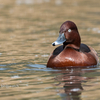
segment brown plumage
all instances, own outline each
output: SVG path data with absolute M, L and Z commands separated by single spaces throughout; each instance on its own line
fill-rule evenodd
M 47 63 L 47 67 L 56 68 L 74 67 L 83 67 L 97 65 L 99 61 L 99 59 L 95 50 L 92 48 L 84 44 L 81 44 L 81 40 L 77 27 L 74 23 L 70 21 L 67 21 L 65 22 L 61 25 L 59 33 L 60 33 L 59 37 L 58 37 L 57 41 L 55 41 L 52 45 L 54 46 L 62 43 L 64 44 L 60 46 L 55 49 L 51 55 Z

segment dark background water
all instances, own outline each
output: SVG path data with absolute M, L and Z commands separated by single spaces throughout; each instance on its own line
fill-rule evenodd
M 97 68 L 79 69 L 71 69 L 61 70 L 46 68 L 46 64 L 49 56 L 52 51 L 56 48 L 50 44 L 55 41 L 58 36 L 59 28 L 62 23 L 67 20 L 71 20 L 71 21 L 75 22 L 78 27 L 81 36 L 82 42 L 93 47 L 97 52 L 100 59 L 100 0 L 95 0 L 97 1 L 91 0 L 70 0 L 72 1 L 66 0 L 1 0 L 0 3 L 0 92 L 0 100 L 100 100 L 100 71 L 99 64 Z

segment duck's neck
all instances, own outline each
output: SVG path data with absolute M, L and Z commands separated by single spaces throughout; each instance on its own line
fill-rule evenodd
M 66 48 L 71 48 L 77 51 L 80 51 L 80 47 L 76 47 L 76 46 L 72 44 L 67 44 L 69 45 L 64 46 L 66 45 L 63 46 L 65 50 L 65 48 L 68 49 Z
M 63 44 L 63 48 L 67 48 L 68 47 L 72 48 L 76 50 L 80 50 L 80 46 L 81 42 L 80 36 L 78 37 L 76 37 L 78 38 L 71 42 L 64 42 Z

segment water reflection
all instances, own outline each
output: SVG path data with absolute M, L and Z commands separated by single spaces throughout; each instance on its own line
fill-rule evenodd
M 10 100 L 15 98 L 17 94 L 18 98 L 18 100 L 20 99 L 24 99 L 25 97 L 25 95 L 27 99 L 37 99 L 41 100 L 41 98 L 44 100 L 59 100 L 81 100 L 83 91 L 85 91 L 87 90 L 83 88 L 92 87 L 96 87 L 92 85 L 94 84 L 86 84 L 90 81 L 93 81 L 90 83 L 99 83 L 99 80 L 96 80 L 96 78 L 94 78 L 99 76 L 99 74 L 96 70 L 100 70 L 100 68 L 94 68 L 88 69 L 90 68 L 84 69 L 77 68 L 75 69 L 63 69 L 63 70 L 47 68 L 45 65 L 35 64 L 18 63 L 14 63 L 10 64 L 5 64 L 0 65 L 1 69 L 0 72 L 0 77 L 1 81 L 0 88 L 2 90 L 1 94 L 3 94 L 2 97 L 3 99 L 7 97 Z M 86 91 L 85 97 L 86 96 L 88 95 Z M 9 98 L 10 95 L 14 95 L 12 96 Z M 5 91 L 5 95 L 4 93 L 3 91 Z M 97 88 L 99 88 L 98 86 Z M 15 89 L 16 87 L 16 91 Z M 97 84 L 96 85 L 97 87 Z M 27 97 L 26 95 L 27 94 Z
M 91 79 L 95 78 L 92 76 L 88 76 L 90 77 L 82 76 L 86 73 L 90 73 L 93 72 L 91 73 L 95 72 L 95 68 L 94 70 L 88 69 L 84 69 L 86 70 L 78 68 L 76 69 L 68 69 L 65 71 L 66 70 L 56 71 L 58 72 L 53 72 L 53 74 L 55 73 L 56 76 L 55 76 L 54 80 L 60 83 L 56 84 L 54 85 L 58 87 L 63 87 L 58 90 L 59 95 L 64 99 L 62 100 L 81 100 L 81 94 L 84 89 L 83 87 L 83 83 L 85 83 Z

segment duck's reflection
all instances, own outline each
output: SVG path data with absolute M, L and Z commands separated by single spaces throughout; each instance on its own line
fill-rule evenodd
M 64 70 L 59 71 L 54 73 L 56 73 L 56 77 L 55 78 L 54 77 L 55 81 L 59 82 L 59 84 L 55 84 L 55 86 L 57 86 L 61 87 L 59 86 L 63 87 L 63 93 L 61 88 L 61 90 L 59 90 L 59 94 L 63 99 L 64 100 L 81 100 L 81 93 L 83 89 L 82 84 L 82 83 L 87 82 L 87 80 L 92 78 L 94 77 L 88 77 L 82 76 L 85 74 L 83 73 L 91 72 L 92 71 L 92 72 L 96 70 L 85 70 L 79 68 L 75 69 L 77 68 L 73 69 L 67 69 L 66 71 Z

